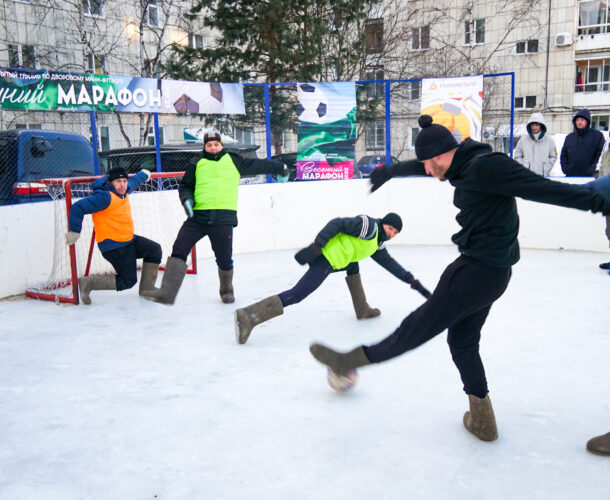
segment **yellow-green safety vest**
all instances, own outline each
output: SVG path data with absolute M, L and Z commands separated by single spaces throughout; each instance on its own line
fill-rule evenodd
M 340 233 L 331 238 L 322 249 L 323 254 L 330 264 L 332 268 L 336 270 L 343 269 L 353 262 L 357 262 L 373 255 L 378 249 L 378 234 L 379 228 L 377 227 L 374 237 L 369 240 L 362 239 L 342 233 Z
M 195 176 L 194 203 L 194 210 L 213 210 L 224 209 L 237 211 L 238 189 L 240 174 L 235 165 L 230 155 L 226 153 L 218 161 L 214 161 L 203 158 L 197 162 Z

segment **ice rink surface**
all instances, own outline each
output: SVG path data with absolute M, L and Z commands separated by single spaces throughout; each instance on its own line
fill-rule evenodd
M 610 431 L 610 276 L 596 267 L 610 255 L 581 252 L 523 250 L 507 292 L 495 303 L 483 331 L 482 352 L 501 438 L 485 444 L 466 432 L 461 422 L 468 403 L 442 334 L 418 349 L 386 363 L 361 369 L 358 383 L 351 392 L 341 395 L 328 388 L 324 367 L 312 358 L 307 348 L 314 339 L 342 349 L 376 342 L 389 334 L 424 299 L 369 259 L 361 264 L 362 281 L 370 304 L 383 310 L 380 318 L 356 321 L 343 273 L 332 274 L 316 293 L 303 302 L 285 309 L 285 314 L 256 328 L 246 346 L 234 342 L 233 310 L 291 287 L 304 272 L 288 250 L 235 256 L 236 304 L 224 305 L 219 301 L 217 272 L 213 259 L 200 260 L 198 276 L 187 276 L 174 306 L 169 307 L 139 299 L 136 288 L 120 293 L 92 292 L 92 306 L 71 306 L 33 300 L 0 301 L 0 499 L 323 499 L 610 499 L 610 458 L 591 455 L 584 449 L 588 438 Z M 454 247 L 389 246 L 390 253 L 430 289 L 457 254 Z

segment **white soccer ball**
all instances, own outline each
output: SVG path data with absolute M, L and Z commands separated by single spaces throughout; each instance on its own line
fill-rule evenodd
M 328 110 L 328 100 L 326 95 L 318 85 L 307 83 L 300 83 L 298 86 L 298 106 L 297 113 L 300 121 L 318 124 L 326 122 L 326 117 Z
M 331 388 L 338 392 L 345 392 L 353 388 L 358 379 L 358 375 L 357 370 L 352 370 L 346 375 L 338 375 L 329 368 L 328 369 L 327 379 Z

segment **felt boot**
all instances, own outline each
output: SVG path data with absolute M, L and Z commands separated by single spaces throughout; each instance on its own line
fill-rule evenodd
M 223 303 L 232 303 L 235 301 L 234 292 L 232 284 L 233 272 L 233 268 L 229 270 L 223 270 L 219 267 L 218 270 L 220 285 L 219 293 Z
M 496 422 L 491 402 L 488 394 L 482 399 L 470 394 L 468 396 L 469 400 L 470 410 L 465 413 L 463 419 L 463 423 L 467 430 L 483 441 L 495 441 L 498 437 Z
M 351 295 L 352 300 L 357 319 L 365 319 L 379 316 L 381 314 L 379 309 L 370 307 L 366 300 L 366 297 L 363 288 L 360 273 L 346 276 L 346 282 Z
M 141 292 L 142 297 L 146 299 L 168 305 L 173 304 L 183 281 L 186 271 L 187 266 L 185 261 L 170 256 L 167 261 L 163 277 L 161 288 L 144 291 Z
M 275 317 L 283 314 L 283 305 L 278 295 L 274 295 L 266 298 L 259 302 L 235 311 L 235 331 L 236 339 L 239 344 L 245 344 L 249 337 L 253 328 L 257 325 Z
M 158 272 L 159 264 L 147 262 L 143 262 L 140 280 L 139 289 L 140 296 L 145 291 L 154 290 L 157 276 Z
M 312 344 L 310 347 L 311 354 L 320 362 L 327 366 L 337 375 L 341 376 L 346 375 L 351 371 L 359 367 L 367 365 L 371 363 L 367 357 L 362 346 L 358 347 L 347 353 L 340 353 L 320 344 Z
M 586 447 L 589 452 L 599 455 L 606 456 L 610 456 L 610 432 L 593 438 L 588 441 Z
M 79 278 L 78 283 L 81 301 L 87 305 L 91 304 L 90 293 L 93 290 L 116 290 L 116 274 L 107 274 L 105 275 L 96 275 Z

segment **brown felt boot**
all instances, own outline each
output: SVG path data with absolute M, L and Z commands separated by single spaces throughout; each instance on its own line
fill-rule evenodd
M 245 344 L 249 337 L 253 328 L 257 325 L 275 317 L 283 314 L 283 306 L 281 300 L 277 294 L 266 298 L 259 302 L 246 307 L 236 310 L 234 315 L 235 319 L 235 331 L 236 339 L 239 344 Z
M 145 291 L 154 290 L 157 277 L 158 273 L 159 264 L 147 262 L 143 262 L 140 280 L 139 289 L 140 296 Z
M 352 300 L 357 319 L 365 319 L 379 316 L 381 314 L 379 309 L 370 307 L 366 300 L 366 297 L 363 288 L 360 273 L 346 276 L 346 282 L 351 295 Z
M 337 375 L 346 375 L 351 371 L 359 367 L 367 365 L 371 363 L 367 357 L 362 346 L 358 347 L 347 353 L 340 353 L 320 344 L 314 344 L 310 345 L 310 353 L 320 362 L 326 365 Z
M 488 394 L 482 399 L 470 394 L 468 396 L 469 400 L 470 410 L 465 413 L 463 419 L 463 423 L 467 430 L 483 441 L 495 441 L 498 437 L 496 422 L 491 402 Z
M 141 296 L 146 299 L 168 305 L 172 305 L 174 302 L 185 276 L 187 265 L 184 260 L 172 257 L 168 257 L 163 277 L 161 288 L 146 291 L 142 291 Z
M 81 301 L 87 305 L 91 304 L 90 293 L 93 290 L 116 290 L 116 275 L 112 274 L 105 275 L 98 275 L 79 278 L 78 283 Z
M 593 438 L 588 441 L 586 447 L 589 452 L 599 455 L 606 456 L 610 456 L 610 432 Z
M 218 270 L 220 285 L 219 293 L 223 303 L 232 303 L 235 301 L 234 292 L 232 284 L 233 272 L 233 268 L 229 270 L 223 270 L 219 267 Z

